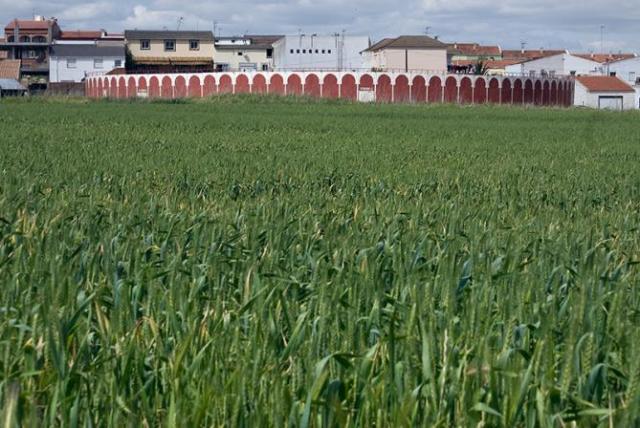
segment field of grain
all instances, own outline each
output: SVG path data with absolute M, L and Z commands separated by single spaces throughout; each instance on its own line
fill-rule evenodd
M 50 101 L 0 102 L 0 399 L 3 426 L 99 426 L 392 427 L 396 426 L 487 427 L 640 426 L 640 115 L 588 111 L 483 107 L 354 105 L 334 102 L 243 97 L 181 103 Z

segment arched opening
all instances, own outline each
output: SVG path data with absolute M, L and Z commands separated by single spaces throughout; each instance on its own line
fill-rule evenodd
M 365 74 L 361 76 L 359 84 L 359 89 L 362 90 L 373 90 L 374 86 L 374 81 L 372 76 L 368 74 Z
M 539 80 L 535 82 L 534 87 L 534 104 L 537 105 L 542 105 L 542 95 L 543 97 L 542 90 L 542 84 Z
M 109 89 L 110 87 L 110 97 L 113 98 L 117 98 L 118 96 L 118 94 L 117 79 L 114 77 L 111 78 Z
M 426 81 L 423 76 L 416 76 L 413 80 L 411 90 L 411 100 L 414 102 L 426 102 L 427 90 Z
M 428 89 L 428 103 L 438 103 L 442 102 L 442 81 L 439 77 L 435 76 L 430 79 Z
M 192 76 L 189 78 L 188 87 L 188 96 L 191 98 L 200 98 L 202 95 L 202 90 L 200 80 L 201 79 L 197 76 Z M 214 80 L 214 84 L 215 86 L 215 82 Z
M 554 81 L 551 83 L 550 94 L 550 104 L 554 106 L 558 104 L 558 90 L 557 83 L 558 82 Z
M 317 75 L 312 73 L 313 74 L 308 74 L 305 80 L 304 91 L 305 95 L 315 97 L 320 97 L 321 93 L 320 92 L 320 83 L 319 79 Z
M 301 78 L 298 74 L 293 74 L 288 77 L 287 82 L 286 94 L 297 95 L 302 95 L 302 83 Z
M 517 105 L 521 105 L 523 102 L 523 91 L 524 91 L 523 87 L 522 82 L 520 79 L 516 79 L 513 86 L 513 104 Z
M 149 95 L 147 81 L 145 77 L 140 77 L 138 81 L 138 91 L 143 94 L 146 94 L 148 97 Z
M 484 78 L 479 78 L 475 80 L 474 95 L 474 104 L 485 104 L 487 101 L 487 93 L 486 82 Z
M 35 43 L 47 43 L 47 41 L 46 37 L 42 36 L 35 36 L 32 38 L 32 42 Z
M 458 99 L 458 92 L 457 81 L 455 77 L 450 76 L 446 79 L 445 83 L 445 87 L 444 98 L 445 103 L 457 103 Z
M 219 83 L 218 92 L 222 94 L 231 93 L 233 92 L 233 83 L 231 77 L 228 75 L 224 75 L 220 77 Z M 206 85 L 206 80 L 205 83 Z
M 401 75 L 396 78 L 394 87 L 393 98 L 394 102 L 399 103 L 406 103 L 410 102 L 411 98 L 410 93 L 409 80 L 406 75 Z
M 270 80 L 269 89 L 269 93 L 280 95 L 284 95 L 285 93 L 284 81 L 281 75 L 277 74 L 273 74 Z
M 120 77 L 118 81 L 118 98 L 122 98 L 123 99 L 127 97 L 127 88 L 126 81 L 124 77 Z
M 178 76 L 175 81 L 175 93 L 174 97 L 177 98 L 185 98 L 187 95 L 187 88 L 186 79 L 182 76 Z
M 241 94 L 244 93 L 249 93 L 250 89 L 249 84 L 249 80 L 247 76 L 243 74 L 241 74 L 237 76 L 236 80 L 235 89 L 235 93 Z
M 338 81 L 335 75 L 331 74 L 327 74 L 324 78 L 323 81 L 322 94 L 323 98 L 330 98 L 335 99 L 339 97 L 339 90 Z
M 19 42 L 22 43 L 29 43 L 31 42 L 31 38 L 28 36 L 24 35 L 19 37 Z
M 136 79 L 133 77 L 129 77 L 128 81 L 127 90 L 129 98 L 133 98 L 137 97 L 137 90 Z
M 495 78 L 494 78 L 490 80 L 488 93 L 488 97 L 489 103 L 497 104 L 500 103 L 500 94 L 499 81 Z
M 391 80 L 389 76 L 385 74 L 379 76 L 378 81 L 376 87 L 376 102 L 383 102 L 387 103 L 392 101 L 392 93 Z
M 355 77 L 352 75 L 348 74 L 343 76 L 341 84 L 341 98 L 352 100 L 357 100 L 357 89 Z
M 465 77 L 461 80 L 460 89 L 460 104 L 471 104 L 473 101 L 473 91 L 471 79 L 469 77 Z
M 263 94 L 267 92 L 267 85 L 266 80 L 264 76 L 260 74 L 258 74 L 254 76 L 251 90 L 253 94 L 254 93 Z
M 542 100 L 542 105 L 547 106 L 550 104 L 550 86 L 549 81 L 545 81 L 543 85 Z
M 173 87 L 172 82 L 170 77 L 166 76 L 162 79 L 161 86 L 161 97 L 164 98 L 169 99 L 173 98 Z
M 208 75 L 204 78 L 202 91 L 204 97 L 210 97 L 216 94 L 217 90 L 215 77 L 211 75 Z M 224 77 L 228 78 L 227 79 L 227 93 L 231 91 L 232 85 L 230 76 L 223 76 L 220 80 L 220 86 L 222 86 L 222 82 Z
M 524 96 L 524 103 L 527 104 L 532 104 L 533 102 L 534 97 L 533 92 L 533 84 L 531 80 L 527 80 L 525 83 Z
M 504 104 L 512 104 L 512 97 L 513 97 L 511 81 L 509 79 L 505 79 L 502 81 L 501 98 L 501 103 Z

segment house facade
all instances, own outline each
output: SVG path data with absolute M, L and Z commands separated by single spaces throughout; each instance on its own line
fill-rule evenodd
M 0 50 L 6 51 L 7 59 L 21 60 L 21 68 L 22 82 L 32 91 L 45 90 L 49 79 L 49 52 L 54 40 L 59 37 L 61 31 L 56 20 L 41 17 L 31 20 L 21 20 L 15 19 L 5 26 L 5 42 L 0 44 Z
M 131 72 L 208 72 L 213 71 L 213 65 L 215 50 L 213 33 L 209 31 L 168 31 L 164 30 L 156 31 L 127 30 L 124 35 L 127 54 L 126 69 Z
M 446 73 L 448 68 L 448 46 L 436 39 L 426 36 L 401 36 L 396 38 L 383 39 L 362 52 L 366 62 L 371 69 L 377 71 L 425 71 L 437 73 Z
M 125 52 L 124 45 L 116 46 L 95 43 L 91 44 L 57 44 L 52 47 L 50 59 L 50 83 L 68 83 L 73 82 L 78 83 L 83 81 L 88 76 L 94 73 L 108 73 L 114 69 L 124 67 L 125 61 Z
M 549 76 L 588 75 L 601 74 L 603 70 L 602 64 L 595 61 L 583 58 L 567 53 L 563 53 L 557 55 L 549 56 L 528 61 L 506 67 L 506 73 L 520 74 L 532 76 Z
M 284 71 L 312 71 L 331 70 L 335 71 L 342 70 L 358 70 L 365 67 L 365 63 L 360 53 L 369 47 L 370 43 L 368 36 L 350 36 L 343 34 L 336 34 L 328 36 L 299 34 L 295 36 L 285 36 L 276 41 L 273 45 L 273 55 L 274 69 Z
M 216 38 L 215 45 L 214 62 L 216 71 L 271 71 L 274 67 L 274 43 L 284 36 L 280 36 L 276 35 L 272 36 L 259 36 L 245 35 L 247 36 L 229 37 L 220 37 Z

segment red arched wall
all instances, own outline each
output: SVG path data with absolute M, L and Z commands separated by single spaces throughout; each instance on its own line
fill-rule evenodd
M 446 79 L 445 84 L 445 88 L 444 99 L 445 103 L 457 103 L 458 97 L 457 79 L 451 76 Z
M 494 78 L 495 79 L 491 79 L 489 84 L 488 99 L 489 103 L 493 103 L 496 104 L 500 103 L 500 93 L 499 82 L 498 80 Z
M 487 92 L 486 83 L 483 78 L 479 78 L 475 80 L 474 95 L 474 104 L 483 104 L 487 102 Z
M 192 98 L 198 98 L 202 97 L 202 90 L 200 80 L 198 76 L 192 76 L 189 78 L 188 87 L 188 96 Z
M 218 86 L 218 92 L 222 94 L 226 94 L 234 92 L 233 91 L 233 82 L 231 76 L 228 75 L 224 75 L 220 77 L 220 78 Z M 206 84 L 206 79 L 205 82 Z
M 513 97 L 512 90 L 511 81 L 508 79 L 504 79 L 502 82 L 501 99 L 501 103 L 504 104 L 512 104 L 512 95 Z
M 235 93 L 249 93 L 250 89 L 249 84 L 249 80 L 247 76 L 243 74 L 241 74 L 237 76 L 236 80 L 235 89 Z
M 465 77 L 461 80 L 460 91 L 460 104 L 471 104 L 473 100 L 473 92 L 471 78 Z
M 435 76 L 430 79 L 428 89 L 428 103 L 438 103 L 442 102 L 442 82 L 440 78 Z
M 118 94 L 117 81 L 115 77 L 112 77 L 110 83 L 110 94 L 112 98 L 117 98 L 118 96 Z
M 394 102 L 399 103 L 406 103 L 410 102 L 410 94 L 409 81 L 406 75 L 401 75 L 396 78 L 394 87 L 393 98 Z
M 128 87 L 127 89 L 128 93 L 129 98 L 133 98 L 137 97 L 137 92 L 136 81 L 134 77 L 129 77 L 128 82 Z
M 420 76 L 416 76 L 413 80 L 411 90 L 411 100 L 414 102 L 426 102 L 427 89 L 426 85 L 426 81 L 424 77 Z
M 185 98 L 187 95 L 187 90 L 186 81 L 184 77 L 182 76 L 178 76 L 175 81 L 175 98 Z
M 527 104 L 532 104 L 534 99 L 533 87 L 533 83 L 530 79 L 525 82 L 524 97 L 524 103 Z
M 322 94 L 323 98 L 330 98 L 335 99 L 339 97 L 339 90 L 338 81 L 335 75 L 329 74 L 324 77 L 323 81 Z
M 277 74 L 276 74 L 271 77 L 270 82 L 269 89 L 269 93 L 280 95 L 284 95 L 285 93 L 284 81 L 281 75 Z
M 517 105 L 521 105 L 523 102 L 523 89 L 522 82 L 520 79 L 516 79 L 514 83 L 513 90 L 513 104 Z
M 209 75 L 204 78 L 203 84 L 202 91 L 204 97 L 209 97 L 215 94 L 216 94 L 217 90 L 216 85 L 216 81 L 214 77 L 210 75 Z M 229 88 L 231 85 L 230 78 L 227 76 L 226 76 L 229 80 L 229 84 L 228 82 Z
M 363 74 L 360 79 L 359 86 L 361 90 L 371 90 L 374 88 L 374 84 L 373 77 L 367 74 Z
M 535 82 L 534 89 L 534 104 L 537 105 L 542 105 L 542 85 L 540 81 L 539 80 Z
M 252 93 L 257 93 L 262 94 L 267 92 L 267 87 L 266 80 L 264 76 L 260 74 L 254 76 L 253 81 L 252 90 L 251 88 Z
M 308 74 L 305 80 L 304 91 L 305 95 L 316 97 L 320 97 L 320 84 L 318 76 L 315 74 Z
M 388 103 L 392 101 L 392 89 L 391 80 L 389 76 L 385 74 L 379 76 L 378 81 L 376 87 L 376 101 L 381 102 Z
M 356 81 L 353 75 L 348 74 L 343 76 L 341 84 L 341 98 L 352 100 L 357 100 L 357 90 Z
M 550 96 L 550 104 L 555 106 L 556 104 L 557 106 L 558 96 L 557 98 L 558 93 L 557 88 L 557 83 L 558 82 L 554 81 L 551 83 Z
M 287 82 L 286 94 L 290 95 L 292 94 L 297 95 L 302 95 L 302 83 L 301 78 L 298 74 L 293 74 L 288 77 Z

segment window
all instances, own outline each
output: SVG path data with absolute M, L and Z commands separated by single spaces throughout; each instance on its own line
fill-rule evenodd
M 94 61 L 94 69 L 102 69 L 103 67 L 103 59 L 101 58 L 95 58 Z
M 46 37 L 40 36 L 34 36 L 32 40 L 33 43 L 46 43 L 47 41 Z
M 294 49 L 290 49 L 290 54 L 294 54 Z
M 143 50 L 150 50 L 150 40 L 141 40 L 140 43 L 140 49 Z
M 635 82 L 636 80 L 636 73 L 634 72 L 629 72 L 629 79 L 627 79 L 631 82 Z
M 318 54 L 319 52 L 318 48 L 317 50 L 316 48 L 315 53 Z
M 115 67 L 122 67 L 122 60 L 118 59 L 116 60 L 115 61 Z
M 67 68 L 70 69 L 75 69 L 76 67 L 76 59 L 74 58 L 71 58 L 67 59 Z
M 273 49 L 270 48 L 266 50 L 266 57 L 268 58 L 272 58 L 273 56 Z
M 189 42 L 189 46 L 191 51 L 196 51 L 200 50 L 200 47 L 199 40 L 190 40 Z
M 10 36 L 7 38 L 7 42 L 9 43 L 13 43 L 15 42 L 15 38 L 14 36 Z
M 164 50 L 167 51 L 175 51 L 176 49 L 176 41 L 173 39 L 169 39 L 171 40 L 165 40 L 164 43 Z
M 297 49 L 296 52 L 298 54 L 300 54 L 300 49 Z
M 302 52 L 304 54 L 306 54 L 306 49 L 303 49 Z
M 309 51 L 309 54 L 313 54 L 313 50 L 311 48 Z
M 20 43 L 30 43 L 31 41 L 30 37 L 28 36 L 21 36 L 19 39 Z
M 324 49 L 322 49 L 321 53 L 324 54 L 326 53 L 326 50 Z
M 262 71 L 269 71 L 269 64 L 265 63 L 263 63 L 262 66 Z
M 243 54 L 241 51 L 237 53 L 238 56 L 242 56 Z
M 332 52 L 330 48 L 327 52 L 329 53 L 327 54 L 331 54 Z

